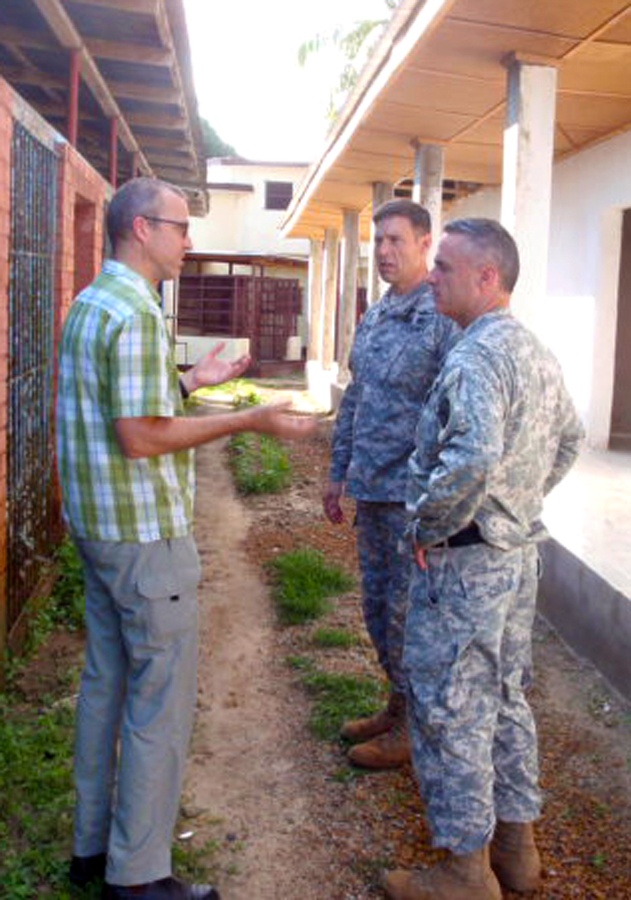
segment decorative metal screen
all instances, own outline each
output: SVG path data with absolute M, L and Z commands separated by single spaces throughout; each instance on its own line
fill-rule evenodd
M 8 626 L 9 632 L 35 588 L 42 573 L 42 566 L 50 559 L 56 538 L 53 518 L 54 502 L 53 390 L 54 380 L 54 284 L 57 165 L 54 152 L 43 145 L 19 123 L 14 122 L 11 173 L 11 227 L 9 261 L 9 319 L 8 450 L 7 511 L 8 521 Z
M 178 335 L 221 335 L 249 338 L 254 367 L 261 362 L 283 360 L 286 354 L 288 337 L 297 333 L 297 324 L 302 305 L 301 283 L 296 279 L 238 275 L 187 275 L 180 278 L 177 320 Z

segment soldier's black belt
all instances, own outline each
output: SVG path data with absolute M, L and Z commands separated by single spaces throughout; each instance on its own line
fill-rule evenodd
M 472 523 L 464 529 L 446 539 L 443 544 L 451 547 L 466 546 L 485 542 L 480 532 L 478 526 L 474 523 Z

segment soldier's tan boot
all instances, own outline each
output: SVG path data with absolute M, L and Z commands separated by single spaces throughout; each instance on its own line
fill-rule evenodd
M 490 858 L 492 868 L 500 882 L 506 889 L 519 893 L 530 893 L 535 891 L 541 886 L 541 860 L 535 841 L 532 823 L 511 823 L 498 821 L 490 847 Z
M 387 706 L 372 716 L 349 721 L 342 726 L 341 733 L 342 737 L 355 743 L 369 740 L 390 730 L 400 719 L 405 717 L 406 700 L 404 695 L 399 693 L 391 693 Z
M 354 765 L 365 768 L 374 769 L 385 769 L 396 768 L 410 761 L 411 757 L 411 750 L 406 721 L 399 719 L 395 725 L 388 731 L 370 740 L 352 747 L 348 753 L 348 759 Z
M 463 856 L 450 855 L 446 860 L 429 869 L 412 871 L 398 870 L 385 873 L 382 884 L 387 895 L 392 900 L 501 900 L 502 896 L 499 883 L 490 867 L 488 846 L 482 850 Z

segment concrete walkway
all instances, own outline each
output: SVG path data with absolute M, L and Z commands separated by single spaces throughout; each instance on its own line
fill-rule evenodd
M 542 547 L 543 569 L 539 602 L 540 611 L 570 646 L 580 655 L 590 660 L 619 692 L 631 700 L 631 453 L 620 451 L 595 451 L 585 450 L 568 476 L 547 498 L 544 519 L 553 539 Z

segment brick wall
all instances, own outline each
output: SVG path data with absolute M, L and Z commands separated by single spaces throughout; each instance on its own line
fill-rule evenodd
M 103 211 L 110 187 L 96 171 L 67 143 L 59 146 L 60 156 L 58 199 L 58 239 L 56 285 L 59 303 L 58 336 L 66 313 L 73 299 L 79 291 L 93 280 L 101 266 L 104 235 L 103 224 Z
M 56 353 L 63 320 L 76 293 L 93 279 L 100 269 L 104 242 L 103 213 L 110 186 L 91 166 L 32 110 L 19 95 L 0 78 L 0 685 L 2 681 L 2 658 L 8 644 L 14 646 L 14 625 L 9 636 L 7 609 L 7 440 L 8 416 L 7 401 L 9 338 L 9 265 L 11 214 L 11 162 L 13 123 L 16 118 L 47 146 L 53 148 L 59 160 L 58 190 L 54 285 L 54 344 Z M 61 535 L 59 492 L 57 488 L 54 531 Z

